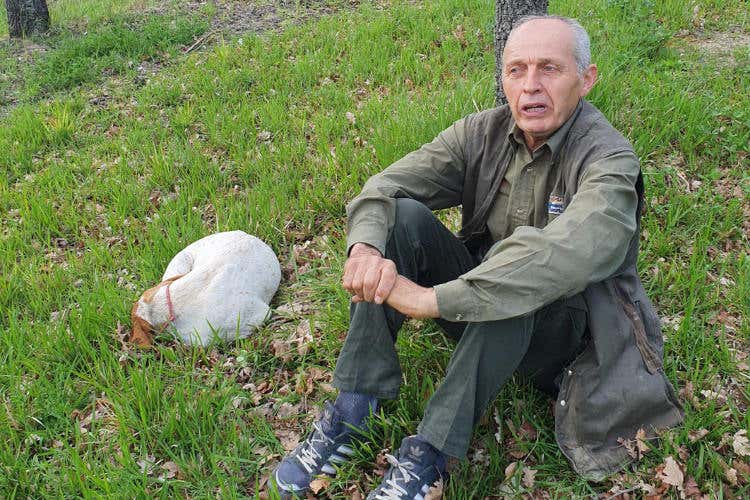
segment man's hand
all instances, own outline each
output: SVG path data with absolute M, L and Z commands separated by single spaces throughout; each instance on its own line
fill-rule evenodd
M 344 288 L 352 295 L 352 302 L 374 302 L 378 304 L 384 303 L 390 294 L 396 281 L 398 274 L 394 262 L 383 257 L 377 249 L 362 243 L 356 243 L 352 248 L 344 267 L 344 273 L 342 283 Z
M 398 274 L 394 262 L 383 257 L 377 249 L 362 243 L 357 243 L 352 248 L 344 267 L 343 286 L 352 296 L 352 301 L 356 303 L 364 301 L 379 304 L 386 303 L 403 314 L 415 318 L 434 318 L 439 317 L 436 295 L 433 288 L 425 288 Z

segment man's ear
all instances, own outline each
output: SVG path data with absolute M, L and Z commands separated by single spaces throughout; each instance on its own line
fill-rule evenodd
M 152 336 L 153 326 L 141 317 L 137 315 L 138 301 L 136 301 L 131 311 L 131 333 L 129 341 L 141 347 L 147 348 L 153 346 L 153 334 Z
M 582 76 L 583 80 L 583 83 L 581 91 L 581 97 L 586 96 L 591 90 L 595 84 L 597 80 L 598 74 L 598 70 L 596 64 L 591 64 L 584 72 Z

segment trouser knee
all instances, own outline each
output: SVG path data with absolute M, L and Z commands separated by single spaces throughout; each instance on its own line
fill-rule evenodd
M 395 218 L 394 225 L 389 238 L 398 238 L 402 236 L 406 233 L 418 232 L 421 227 L 426 224 L 430 225 L 434 224 L 435 216 L 431 210 L 425 205 L 417 201 L 407 198 L 398 198 L 396 202 Z

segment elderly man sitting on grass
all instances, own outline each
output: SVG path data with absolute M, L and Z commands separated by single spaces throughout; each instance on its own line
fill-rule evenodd
M 597 67 L 590 62 L 589 36 L 576 20 L 552 16 L 523 17 L 512 30 L 503 53 L 502 82 L 509 104 L 464 117 L 428 143 L 369 179 L 359 196 L 348 205 L 348 253 L 342 284 L 352 295 L 350 328 L 336 366 L 334 382 L 340 391 L 335 403 L 328 403 L 306 440 L 282 461 L 274 475 L 282 495 L 303 495 L 316 475 L 333 473 L 352 453 L 351 443 L 380 399 L 397 398 L 402 378 L 394 342 L 405 317 L 432 318 L 457 342 L 443 381 L 429 401 L 415 436 L 405 437 L 382 482 L 367 498 L 421 499 L 436 480 L 446 477 L 446 459 L 466 455 L 475 424 L 515 371 L 555 398 L 555 429 L 558 445 L 575 469 L 586 477 L 600 479 L 621 467 L 629 457 L 617 438 L 632 438 L 641 427 L 651 436 L 657 429 L 679 424 L 683 412 L 662 369 L 662 340 L 658 319 L 639 279 L 636 268 L 643 186 L 639 163 L 631 145 L 585 98 L 597 79 Z M 438 221 L 431 210 L 461 205 L 463 227 L 457 237 Z

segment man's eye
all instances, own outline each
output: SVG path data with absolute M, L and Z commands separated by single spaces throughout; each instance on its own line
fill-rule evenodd
M 557 70 L 557 67 L 553 65 L 545 65 L 543 69 L 544 71 L 549 73 L 554 72 Z
M 519 75 L 521 71 L 520 68 L 516 67 L 512 67 L 508 69 L 507 72 L 510 76 L 515 76 Z

